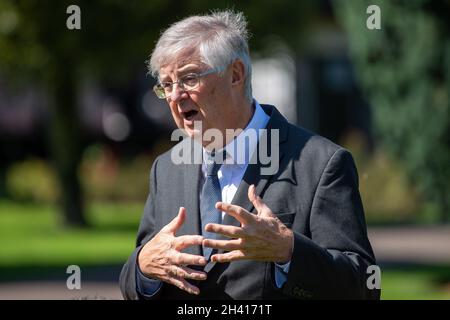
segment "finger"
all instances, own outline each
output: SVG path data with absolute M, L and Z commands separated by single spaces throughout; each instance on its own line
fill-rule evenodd
M 184 278 L 189 279 L 202 281 L 207 279 L 207 273 L 203 271 L 195 270 L 188 267 L 180 267 L 183 269 L 184 273 L 183 279 Z
M 177 237 L 173 240 L 174 248 L 179 251 L 180 251 L 188 247 L 197 245 L 201 245 L 203 240 L 203 237 L 199 235 L 182 235 L 184 236 L 179 236 Z
M 176 278 L 183 278 L 197 280 L 206 280 L 207 276 L 206 272 L 194 270 L 190 268 L 181 266 L 177 266 L 173 265 L 171 266 L 170 266 L 167 272 L 169 276 Z
M 271 212 L 271 211 L 261 198 L 256 193 L 256 189 L 254 185 L 253 184 L 249 187 L 248 192 L 248 197 L 250 201 L 251 201 L 258 213 L 258 214 Z
M 248 192 L 248 197 L 250 201 L 254 205 L 255 209 L 259 212 L 261 211 L 263 207 L 263 203 L 261 199 L 259 198 L 258 200 L 258 197 L 256 193 L 256 189 L 254 185 L 253 184 L 249 187 Z
M 248 259 L 251 257 L 246 257 L 246 255 L 240 250 L 235 250 L 230 252 L 219 254 L 215 254 L 211 256 L 211 260 L 214 262 L 224 263 L 229 262 L 240 260 Z
M 179 211 L 176 217 L 168 224 L 163 228 L 167 231 L 175 234 L 176 232 L 181 226 L 184 222 L 185 220 L 186 210 L 184 207 L 180 207 Z
M 228 214 L 235 218 L 242 224 L 247 224 L 254 219 L 253 215 L 241 207 L 239 206 L 229 204 L 222 202 L 217 202 L 215 207 L 219 210 L 224 211 Z
M 233 226 L 210 223 L 205 226 L 205 230 L 209 232 L 212 232 L 220 234 L 230 238 L 238 238 L 243 237 L 246 235 L 244 231 L 241 227 L 237 227 Z
M 171 260 L 172 263 L 178 265 L 196 265 L 203 266 L 207 264 L 207 263 L 206 259 L 202 256 L 184 253 L 179 253 L 175 255 L 174 255 Z
M 170 278 L 166 281 L 174 285 L 180 289 L 192 294 L 198 295 L 200 292 L 199 288 L 189 283 L 189 282 L 182 278 Z
M 206 239 L 202 242 L 205 247 L 209 247 L 217 249 L 222 249 L 227 251 L 238 250 L 242 249 L 242 241 L 241 239 L 227 240 L 220 240 Z

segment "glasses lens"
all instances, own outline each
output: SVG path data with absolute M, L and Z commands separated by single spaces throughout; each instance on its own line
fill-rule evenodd
M 166 93 L 164 89 L 161 85 L 155 85 L 153 88 L 154 91 L 157 97 L 161 99 L 165 99 L 166 97 Z
M 196 87 L 198 84 L 198 76 L 195 74 L 190 74 L 186 76 L 182 79 L 183 86 L 188 89 L 192 89 Z

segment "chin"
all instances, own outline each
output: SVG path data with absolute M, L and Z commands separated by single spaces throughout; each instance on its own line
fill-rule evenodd
M 191 138 L 193 139 L 200 140 L 202 135 L 202 131 L 201 130 L 197 130 L 193 128 L 185 127 L 184 126 L 184 130 L 187 135 Z

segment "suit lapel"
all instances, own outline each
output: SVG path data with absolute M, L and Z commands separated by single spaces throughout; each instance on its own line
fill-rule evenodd
M 267 125 L 267 131 L 268 135 L 262 135 L 258 143 L 257 149 L 252 156 L 252 159 L 246 170 L 242 180 L 234 197 L 233 196 L 232 204 L 239 206 L 250 212 L 255 208 L 248 198 L 248 188 L 253 184 L 255 185 L 256 193 L 258 196 L 264 191 L 267 184 L 274 176 L 277 176 L 278 172 L 274 175 L 262 175 L 260 170 L 264 167 L 259 160 L 259 152 L 261 145 L 265 144 L 269 153 L 274 152 L 271 149 L 271 134 L 273 129 L 279 130 L 279 158 L 274 161 L 278 161 L 279 167 L 280 167 L 286 151 L 285 149 L 288 131 L 287 133 L 288 123 L 284 118 L 274 107 L 270 106 L 262 105 L 265 112 L 271 115 L 270 119 Z M 225 215 L 223 222 L 225 224 L 240 226 L 239 222 L 235 219 L 228 215 Z
M 199 201 L 199 197 L 200 187 L 203 179 L 201 173 L 201 150 L 200 155 L 191 148 L 191 158 L 193 164 L 183 164 L 183 188 L 184 200 L 183 204 L 186 209 L 186 219 L 178 234 L 193 235 L 197 235 L 201 234 L 200 230 L 201 226 L 199 208 L 200 208 Z M 201 255 L 202 253 L 200 246 L 191 246 L 184 251 L 194 254 Z M 187 139 L 192 140 L 188 138 Z

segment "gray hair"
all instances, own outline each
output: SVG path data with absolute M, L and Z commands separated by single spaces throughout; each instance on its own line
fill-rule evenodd
M 174 61 L 181 56 L 187 56 L 198 55 L 201 62 L 211 67 L 224 70 L 229 64 L 238 59 L 243 62 L 245 70 L 245 95 L 249 102 L 252 103 L 252 98 L 251 75 L 252 71 L 248 45 L 249 34 L 247 28 L 247 22 L 245 16 L 240 12 L 234 12 L 230 10 L 213 12 L 209 15 L 193 16 L 184 19 L 173 24 L 166 30 L 162 34 L 158 41 L 149 61 L 149 71 L 154 77 L 158 77 L 160 69 Z

